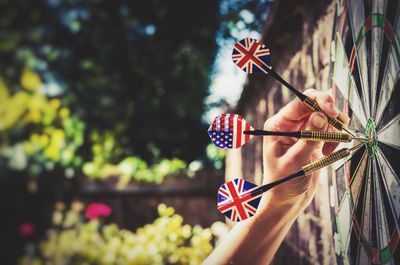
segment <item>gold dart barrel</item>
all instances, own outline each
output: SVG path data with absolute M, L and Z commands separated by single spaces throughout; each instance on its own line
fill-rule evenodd
M 346 128 L 345 124 L 340 120 L 336 118 L 331 117 L 324 112 L 317 102 L 314 101 L 310 98 L 308 97 L 307 96 L 303 102 L 314 111 L 319 111 L 325 114 L 327 118 L 329 124 L 330 124 L 340 131 L 345 130 Z
M 352 152 L 347 148 L 343 148 L 327 156 L 313 162 L 302 167 L 303 170 L 305 175 L 308 175 L 318 170 L 335 162 L 342 159 L 347 157 Z
M 308 131 L 301 131 L 301 139 L 310 140 L 322 141 L 327 142 L 349 142 L 352 140 L 352 136 L 348 134 L 337 132 L 328 132 Z

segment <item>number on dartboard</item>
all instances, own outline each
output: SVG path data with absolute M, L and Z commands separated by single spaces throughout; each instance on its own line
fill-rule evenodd
M 335 248 L 338 264 L 400 264 L 400 133 L 400 84 L 399 80 L 400 58 L 399 36 L 400 32 L 400 4 L 398 0 L 343 0 L 337 2 L 337 12 L 331 49 L 332 65 L 332 92 L 337 106 L 351 117 L 350 129 L 363 132 L 371 141 L 347 161 L 339 161 L 329 169 L 332 213 L 335 219 L 333 223 Z

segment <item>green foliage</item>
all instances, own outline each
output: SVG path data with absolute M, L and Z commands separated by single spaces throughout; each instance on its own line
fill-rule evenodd
M 201 156 L 207 141 L 204 132 L 206 128 L 200 121 L 204 106 L 203 101 L 207 94 L 209 73 L 216 49 L 215 37 L 218 27 L 218 1 L 210 0 L 195 2 L 181 0 L 163 1 L 106 1 L 102 0 L 52 1 L 0 1 L 1 18 L 0 24 L 0 69 L 4 78 L 11 84 L 15 84 L 21 68 L 28 67 L 40 73 L 47 82 L 55 83 L 61 87 L 60 91 L 51 93 L 63 94 L 63 101 L 89 128 L 100 131 L 113 129 L 113 133 L 125 146 L 127 152 L 138 154 L 148 162 L 153 162 L 162 157 L 170 158 L 177 157 L 189 162 Z
M 0 155 L 7 159 L 9 167 L 15 170 L 23 170 L 28 169 L 32 175 L 39 175 L 44 169 L 51 170 L 57 165 L 61 166 L 65 169 L 66 174 L 70 176 L 74 174 L 73 169 L 82 164 L 82 158 L 76 153 L 83 143 L 85 124 L 75 115 L 70 115 L 70 109 L 62 105 L 60 99 L 56 98 L 50 99 L 39 90 L 43 85 L 41 78 L 33 70 L 25 69 L 21 75 L 20 83 L 22 89 L 14 93 L 8 88 L 4 82 L 0 81 L 0 101 L 4 102 L 0 108 L 0 137 L 1 141 L 0 150 Z
M 63 169 L 65 176 L 71 177 L 82 168 L 84 174 L 92 178 L 102 179 L 112 176 L 121 177 L 118 185 L 121 189 L 132 179 L 149 182 L 161 183 L 165 176 L 175 173 L 186 168 L 186 163 L 176 158 L 170 159 L 161 159 L 150 167 L 147 162 L 134 155 L 125 156 L 123 147 L 116 140 L 113 131 L 101 133 L 95 130 L 90 132 L 90 140 L 85 145 L 91 147 L 93 157 L 81 155 L 85 137 L 88 132 L 85 123 L 75 114 L 71 114 L 71 110 L 62 104 L 61 99 L 55 97 L 51 99 L 42 92 L 41 88 L 45 85 L 37 73 L 31 70 L 24 70 L 21 76 L 20 83 L 22 89 L 14 93 L 6 86 L 4 82 L 0 82 L 0 98 L 5 104 L 0 106 L 0 139 L 2 139 L 0 147 L 0 154 L 7 162 L 11 169 L 22 171 L 27 170 L 32 177 L 40 176 L 44 171 L 51 171 L 58 167 Z
M 114 160 L 115 154 L 120 152 L 121 148 L 116 146 L 116 141 L 111 133 L 106 133 L 101 136 L 97 132 L 93 132 L 91 137 L 94 142 L 92 147 L 93 157 L 92 161 L 84 163 L 83 168 L 83 172 L 88 176 L 95 179 L 103 179 L 112 176 L 119 176 L 119 180 L 118 187 L 122 188 L 133 178 L 140 181 L 149 182 L 161 183 L 166 176 L 186 169 L 186 163 L 180 159 L 174 158 L 170 160 L 166 159 L 162 159 L 157 163 L 150 166 L 144 160 L 134 156 L 128 156 L 126 157 L 118 163 L 110 163 Z
M 273 1 L 271 0 L 221 0 L 220 7 L 221 21 L 220 30 L 221 28 L 221 33 L 224 39 L 237 38 L 241 35 L 243 36 L 243 32 L 247 33 L 253 31 L 260 32 L 264 31 L 262 27 L 266 19 L 270 9 L 270 6 Z
M 223 165 L 223 161 L 225 157 L 225 150 L 222 149 L 217 147 L 213 144 L 209 144 L 206 149 L 206 153 L 207 157 L 213 164 L 216 169 L 221 169 Z
M 208 142 L 205 125 L 200 122 L 204 107 L 204 99 L 207 94 L 210 70 L 219 40 L 218 35 L 235 37 L 235 32 L 244 28 L 256 29 L 270 1 L 233 1 L 229 0 L 192 2 L 177 0 L 164 2 L 156 1 L 27 1 L 7 1 L 0 1 L 0 8 L 4 14 L 0 20 L 0 68 L 1 72 L 0 89 L 0 164 L 6 164 L 10 169 L 26 171 L 28 176 L 38 176 L 45 171 L 62 170 L 66 176 L 70 177 L 82 171 L 90 177 L 103 179 L 109 176 L 121 176 L 120 187 L 133 178 L 160 183 L 165 176 L 183 169 L 186 163 L 200 158 Z M 218 150 L 208 147 L 207 155 L 217 169 L 222 168 L 222 156 Z
M 121 176 L 120 187 L 133 178 L 143 181 L 161 183 L 165 176 L 182 170 L 187 162 L 202 158 L 207 141 L 206 126 L 200 122 L 204 107 L 203 101 L 207 94 L 210 70 L 217 47 L 215 37 L 219 26 L 218 1 L 209 0 L 192 3 L 181 0 L 163 2 L 157 1 L 28 1 L 7 1 L 0 1 L 0 8 L 4 14 L 0 20 L 0 69 L 1 73 L 0 94 L 0 164 L 14 170 L 26 171 L 28 177 L 38 177 L 46 171 L 63 171 L 68 178 L 83 172 L 90 177 L 103 179 L 109 176 Z M 27 14 L 22 17 L 15 14 Z
M 57 228 L 48 231 L 46 239 L 41 242 L 37 253 L 33 252 L 27 253 L 19 260 L 19 265 L 66 264 L 142 264 L 200 264 L 213 249 L 211 242 L 213 237 L 210 228 L 204 229 L 197 225 L 193 227 L 183 223 L 182 217 L 174 212 L 173 208 L 160 204 L 158 208 L 159 217 L 152 223 L 140 228 L 134 233 L 120 228 L 114 224 L 104 224 L 99 220 L 85 221 L 81 215 L 81 207 L 74 207 L 65 213 L 60 212 L 57 221 Z

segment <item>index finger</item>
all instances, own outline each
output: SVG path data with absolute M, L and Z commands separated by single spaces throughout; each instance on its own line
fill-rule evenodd
M 298 121 L 300 121 L 308 116 L 314 111 L 301 101 L 297 98 L 296 98 L 290 102 L 280 110 L 277 114 L 273 116 L 267 124 L 265 129 L 281 131 L 288 130 L 296 130 L 300 127 L 302 123 Z M 303 93 L 312 99 L 315 101 L 319 92 L 313 89 L 309 89 Z

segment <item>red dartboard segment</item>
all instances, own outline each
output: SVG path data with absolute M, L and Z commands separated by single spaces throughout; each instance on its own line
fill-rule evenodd
M 351 118 L 349 128 L 363 132 L 372 127 L 378 143 L 374 148 L 370 147 L 361 149 L 348 160 L 345 165 L 335 165 L 332 169 L 330 194 L 335 204 L 332 208 L 334 238 L 340 239 L 334 241 L 338 264 L 400 264 L 400 248 L 399 244 L 400 218 L 400 164 L 397 159 L 400 155 L 400 83 L 399 79 L 400 65 L 400 47 L 399 43 L 400 29 L 400 2 L 375 0 L 365 1 L 344 0 L 337 2 L 338 15 L 334 31 L 332 63 L 333 96 L 337 107 Z

